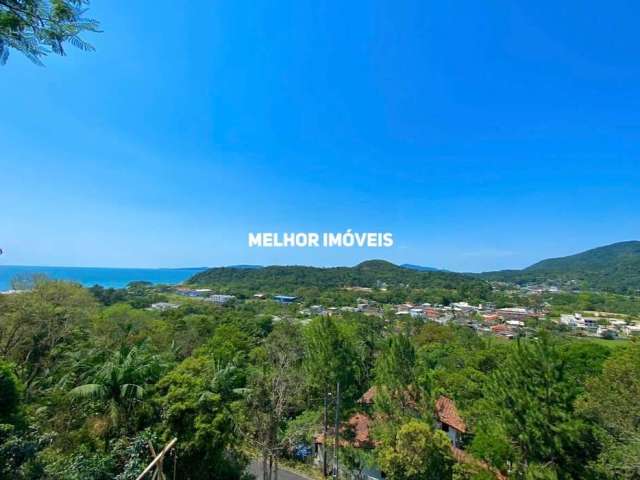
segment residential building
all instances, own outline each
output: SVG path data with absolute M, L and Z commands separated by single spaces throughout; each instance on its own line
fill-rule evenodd
M 640 325 L 628 325 L 623 328 L 624 333 L 629 336 L 634 336 L 632 337 L 640 336 Z
M 313 305 L 309 307 L 309 310 L 312 315 L 324 315 L 327 313 L 326 312 L 325 308 L 321 305 Z
M 237 298 L 233 295 L 219 294 L 214 294 L 209 296 L 206 300 L 216 304 L 222 305 L 236 299 Z
M 618 336 L 618 331 L 614 328 L 610 326 L 602 326 L 602 325 L 597 328 L 596 334 L 600 337 L 611 339 L 617 338 Z
M 499 324 L 491 327 L 491 332 L 495 335 L 502 336 L 510 339 L 514 337 L 514 335 L 512 327 L 508 325 L 504 324 Z
M 572 314 L 562 314 L 560 318 L 560 324 L 566 325 L 575 328 L 580 325 L 584 325 L 584 321 L 580 313 L 576 313 Z
M 166 302 L 157 302 L 152 304 L 151 305 L 147 310 L 163 311 L 180 308 L 179 304 L 170 303 Z
M 375 447 L 375 443 L 370 436 L 370 432 L 372 420 L 369 415 L 363 412 L 357 412 L 350 417 L 346 423 L 341 425 L 339 429 L 340 438 L 338 443 L 342 447 L 350 447 L 360 449 L 370 449 Z M 321 466 L 326 452 L 327 462 L 329 472 L 333 463 L 332 452 L 333 437 L 335 433 L 335 428 L 331 427 L 327 430 L 328 442 L 323 433 L 316 434 L 313 439 L 315 456 L 314 462 L 317 466 Z M 367 467 L 361 471 L 362 478 L 369 480 L 382 480 L 383 476 L 378 468 Z
M 595 318 L 584 317 L 584 328 L 593 333 L 597 332 L 599 325 L 599 319 Z
M 496 324 L 499 320 L 500 319 L 499 315 L 498 315 L 494 313 L 490 313 L 488 314 L 483 314 L 482 317 L 485 323 L 490 324 Z
M 511 307 L 509 308 L 503 308 L 496 310 L 496 313 L 505 320 L 523 320 L 526 318 L 534 316 L 534 314 L 525 308 L 517 307 Z
M 526 324 L 522 321 L 518 320 L 508 320 L 504 323 L 507 325 L 515 329 L 523 328 L 525 325 Z
M 179 287 L 175 289 L 177 294 L 189 297 L 204 297 L 209 295 L 213 291 L 207 288 L 193 289 L 186 287 Z
M 462 442 L 462 436 L 467 431 L 465 423 L 459 414 L 453 401 L 447 397 L 441 396 L 436 400 L 435 410 L 436 424 L 438 428 L 446 433 L 454 447 L 459 447 Z
M 627 324 L 627 322 L 623 320 L 615 319 L 609 319 L 608 322 L 611 327 L 619 331 L 621 331 Z
M 273 298 L 276 302 L 283 304 L 289 304 L 294 303 L 297 299 L 298 298 L 294 296 L 280 295 L 274 295 Z

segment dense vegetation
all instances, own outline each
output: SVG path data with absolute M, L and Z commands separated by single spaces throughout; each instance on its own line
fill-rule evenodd
M 212 287 L 221 290 L 244 294 L 250 296 L 257 292 L 302 295 L 309 295 L 311 289 L 337 289 L 345 287 L 385 288 L 397 294 L 398 290 L 402 290 L 404 295 L 415 289 L 428 290 L 438 293 L 440 297 L 455 299 L 471 298 L 486 299 L 491 290 L 490 286 L 484 281 L 459 274 L 447 272 L 418 271 L 397 266 L 383 260 L 373 260 L 364 262 L 354 267 L 323 268 L 300 266 L 273 266 L 255 269 L 237 268 L 213 268 L 197 274 L 189 280 L 189 284 Z
M 637 460 L 640 456 L 640 344 L 633 342 L 613 350 L 598 343 L 572 340 L 543 329 L 533 338 L 510 342 L 479 336 L 469 328 L 354 314 L 303 320 L 296 316 L 296 308 L 267 301 L 238 302 L 221 307 L 195 300 L 184 300 L 181 308 L 160 312 L 145 309 L 150 302 L 166 298 L 170 293 L 139 282 L 124 290 L 86 289 L 74 284 L 39 279 L 28 293 L 0 296 L 0 478 L 61 480 L 134 479 L 150 460 L 149 443 L 156 449 L 177 436 L 176 472 L 179 479 L 242 478 L 249 456 L 256 455 L 270 465 L 295 460 L 321 429 L 323 397 L 341 383 L 341 420 L 363 410 L 372 417 L 373 444 L 357 449 L 349 443 L 341 447 L 342 472 L 357 472 L 370 465 L 383 469 L 390 479 L 493 479 L 501 472 L 520 479 L 636 479 L 640 474 Z M 445 434 L 434 427 L 434 403 L 442 394 L 454 400 L 468 427 L 463 440 L 466 461 L 455 455 Z M 373 405 L 363 405 L 357 400 L 373 385 L 377 391 Z M 351 434 L 346 426 L 341 435 L 348 440 Z
M 491 288 L 480 280 L 505 282 L 518 285 L 541 284 L 560 286 L 565 290 L 576 290 L 615 293 L 625 295 L 637 295 L 640 290 L 640 241 L 629 241 L 594 249 L 575 255 L 542 261 L 522 270 L 508 270 L 478 274 L 461 274 L 410 265 L 397 266 L 385 261 L 377 260 L 364 262 L 354 267 L 319 268 L 302 266 L 273 266 L 262 268 L 245 268 L 233 267 L 209 269 L 194 276 L 189 282 L 195 285 L 209 286 L 226 291 L 240 292 L 249 296 L 256 292 L 295 294 L 320 285 L 324 288 L 357 287 L 400 289 L 429 289 L 432 293 L 439 289 L 441 297 L 453 299 L 461 298 L 487 300 Z
M 636 293 L 640 291 L 640 241 L 630 241 L 609 245 L 566 257 L 544 260 L 522 270 L 509 270 L 483 273 L 480 277 L 490 280 L 497 280 L 521 284 L 542 283 L 571 286 L 577 289 L 583 289 L 624 293 Z

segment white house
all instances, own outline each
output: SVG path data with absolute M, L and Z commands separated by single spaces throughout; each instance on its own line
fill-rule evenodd
M 235 299 L 236 297 L 232 295 L 218 294 L 214 294 L 209 296 L 206 300 L 217 304 L 222 305 L 227 303 L 230 301 Z
M 629 336 L 640 336 L 640 325 L 628 325 L 623 328 L 624 333 Z
M 180 305 L 178 304 L 171 303 L 165 302 L 156 302 L 158 303 L 154 303 L 147 309 L 150 310 L 163 311 L 180 308 Z

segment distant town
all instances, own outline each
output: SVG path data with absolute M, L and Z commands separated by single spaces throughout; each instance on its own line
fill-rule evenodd
M 223 306 L 231 302 L 272 301 L 282 305 L 289 305 L 295 307 L 290 319 L 297 319 L 304 323 L 312 316 L 338 316 L 344 313 L 356 313 L 384 318 L 392 314 L 399 318 L 407 316 L 417 321 L 432 322 L 442 325 L 455 325 L 468 327 L 483 335 L 490 335 L 509 339 L 534 334 L 541 322 L 550 322 L 566 333 L 578 337 L 592 337 L 612 340 L 636 337 L 640 337 L 640 321 L 633 316 L 612 312 L 588 311 L 576 312 L 552 316 L 548 303 L 534 307 L 518 306 L 497 308 L 494 303 L 484 303 L 473 305 L 465 301 L 453 302 L 448 305 L 424 303 L 420 304 L 405 303 L 397 304 L 385 304 L 367 298 L 366 294 L 375 290 L 368 287 L 346 287 L 347 290 L 359 292 L 363 295 L 353 306 L 336 306 L 316 304 L 305 306 L 304 299 L 291 295 L 268 295 L 257 291 L 250 299 L 241 300 L 234 295 L 217 293 L 209 288 L 192 288 L 185 286 L 178 286 L 173 289 L 177 299 L 170 302 L 156 302 L 149 306 L 150 310 L 162 311 L 179 308 L 181 304 L 178 297 L 185 297 Z M 562 289 L 555 286 L 533 285 L 509 292 L 530 295 L 538 295 L 542 293 L 562 293 Z M 387 287 L 382 284 L 380 290 L 385 291 Z M 19 293 L 15 291 L 3 293 Z

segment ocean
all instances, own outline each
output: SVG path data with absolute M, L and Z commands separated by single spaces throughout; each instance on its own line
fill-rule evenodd
M 179 284 L 205 268 L 182 268 L 178 269 L 160 268 L 156 269 L 134 268 L 105 268 L 83 267 L 55 267 L 33 266 L 10 266 L 0 265 L 0 291 L 10 290 L 11 286 L 11 280 L 16 277 L 42 274 L 52 279 L 66 280 L 76 282 L 86 286 L 100 285 L 104 287 L 121 288 L 133 281 L 146 281 L 156 284 Z

